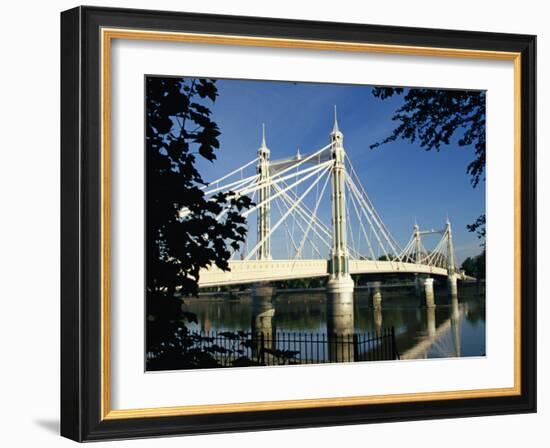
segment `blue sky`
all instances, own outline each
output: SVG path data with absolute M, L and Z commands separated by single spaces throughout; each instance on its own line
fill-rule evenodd
M 468 256 L 480 253 L 479 241 L 475 235 L 467 231 L 466 224 L 472 223 L 485 209 L 485 185 L 483 181 L 474 189 L 465 168 L 474 157 L 474 147 L 460 147 L 454 142 L 438 151 L 425 151 L 417 145 L 401 140 L 371 150 L 368 146 L 389 135 L 397 123 L 391 120 L 393 112 L 404 100 L 399 96 L 383 101 L 373 97 L 370 86 L 239 80 L 217 80 L 219 96 L 211 107 L 214 120 L 221 129 L 221 148 L 214 163 L 199 161 L 199 169 L 205 180 L 213 180 L 255 158 L 261 139 L 261 125 L 265 122 L 268 146 L 271 150 L 271 159 L 277 159 L 295 155 L 298 147 L 301 153 L 308 153 L 327 145 L 333 123 L 333 106 L 337 106 L 340 129 L 344 134 L 344 147 L 369 196 L 383 220 L 399 243 L 404 246 L 410 237 L 415 219 L 424 228 L 443 228 L 447 214 L 452 222 L 456 254 L 459 262 Z M 425 246 L 431 246 L 428 239 Z

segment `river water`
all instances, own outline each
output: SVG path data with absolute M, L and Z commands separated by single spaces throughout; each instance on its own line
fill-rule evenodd
M 477 284 L 460 284 L 457 298 L 448 297 L 444 285 L 435 287 L 435 308 L 426 308 L 421 306 L 413 288 L 409 286 L 397 287 L 382 285 L 382 308 L 373 307 L 369 290 L 365 288 L 355 288 L 348 315 L 343 322 L 339 315 L 337 325 L 346 325 L 345 331 L 353 333 L 373 332 L 385 328 L 394 328 L 396 345 L 401 359 L 482 356 L 486 355 L 485 318 L 485 299 Z M 260 301 L 249 292 L 234 294 L 210 294 L 185 300 L 183 309 L 197 315 L 198 323 L 191 326 L 192 330 L 211 332 L 230 331 L 266 331 L 293 335 L 314 334 L 327 334 L 327 328 L 334 327 L 334 309 L 327 306 L 331 299 L 324 290 L 291 291 L 277 290 L 267 297 L 262 297 Z

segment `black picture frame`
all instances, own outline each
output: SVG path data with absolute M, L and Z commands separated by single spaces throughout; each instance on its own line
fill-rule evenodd
M 536 119 L 536 36 L 526 35 L 321 22 L 92 7 L 78 7 L 61 13 L 61 425 L 61 435 L 79 441 L 289 428 L 536 412 Z M 101 305 L 101 218 L 102 210 L 101 187 L 101 104 L 100 31 L 103 27 L 325 41 L 356 42 L 422 47 L 521 53 L 521 173 L 521 230 L 520 245 L 521 305 L 520 309 L 521 337 L 520 376 L 521 394 L 513 396 L 455 399 L 381 404 L 353 405 L 176 416 L 106 419 L 102 418 Z

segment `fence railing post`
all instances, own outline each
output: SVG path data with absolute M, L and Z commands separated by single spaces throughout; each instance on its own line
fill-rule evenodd
M 395 333 L 395 329 L 392 325 L 391 330 L 391 338 L 393 354 L 393 359 L 395 359 L 399 360 L 400 358 L 399 351 L 398 353 L 397 347 Z
M 260 333 L 260 361 L 262 365 L 265 365 L 265 353 L 264 349 L 265 345 L 264 336 L 264 332 Z
M 275 333 L 266 333 L 260 332 L 247 334 L 244 340 L 236 341 L 225 334 L 212 331 L 193 331 L 188 334 L 192 338 L 196 348 L 200 350 L 208 350 L 215 344 L 227 350 L 212 354 L 222 366 L 232 366 L 233 362 L 242 351 L 238 351 L 238 342 L 244 346 L 244 356 L 248 356 L 250 360 L 264 366 L 269 365 L 295 363 L 302 364 L 332 362 L 399 360 L 400 356 L 397 345 L 395 327 L 391 326 L 374 332 L 343 334 L 334 333 L 330 335 L 326 333 L 309 334 Z M 298 352 L 295 356 L 278 355 L 275 349 L 285 352 Z M 148 358 L 155 359 L 154 354 L 147 354 Z

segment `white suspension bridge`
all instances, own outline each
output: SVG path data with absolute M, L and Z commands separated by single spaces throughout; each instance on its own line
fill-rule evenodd
M 265 127 L 262 132 L 262 141 L 256 158 L 203 187 L 208 198 L 219 192 L 226 192 L 235 197 L 248 195 L 255 205 L 241 213 L 249 224 L 254 222 L 252 215 L 256 215 L 257 232 L 248 232 L 247 240 L 234 252 L 229 263 L 229 272 L 213 266 L 200 271 L 199 287 L 204 287 L 316 277 L 328 277 L 327 290 L 334 292 L 352 292 L 354 284 L 351 275 L 395 273 L 420 274 L 428 278 L 427 292 L 433 282 L 429 277 L 435 275 L 447 277 L 450 292 L 456 294 L 458 278 L 465 278 L 456 265 L 451 224 L 449 219 L 441 230 L 422 230 L 415 223 L 410 239 L 404 246 L 400 246 L 380 217 L 361 182 L 344 148 L 344 136 L 339 128 L 335 110 L 334 125 L 327 145 L 306 155 L 299 152 L 293 157 L 280 160 L 271 160 L 265 137 Z M 435 234 L 439 239 L 431 250 L 425 249 L 425 238 Z M 219 221 L 229 212 L 229 207 L 216 216 Z M 330 187 L 330 211 L 325 197 Z M 274 257 L 273 244 L 277 245 Z

